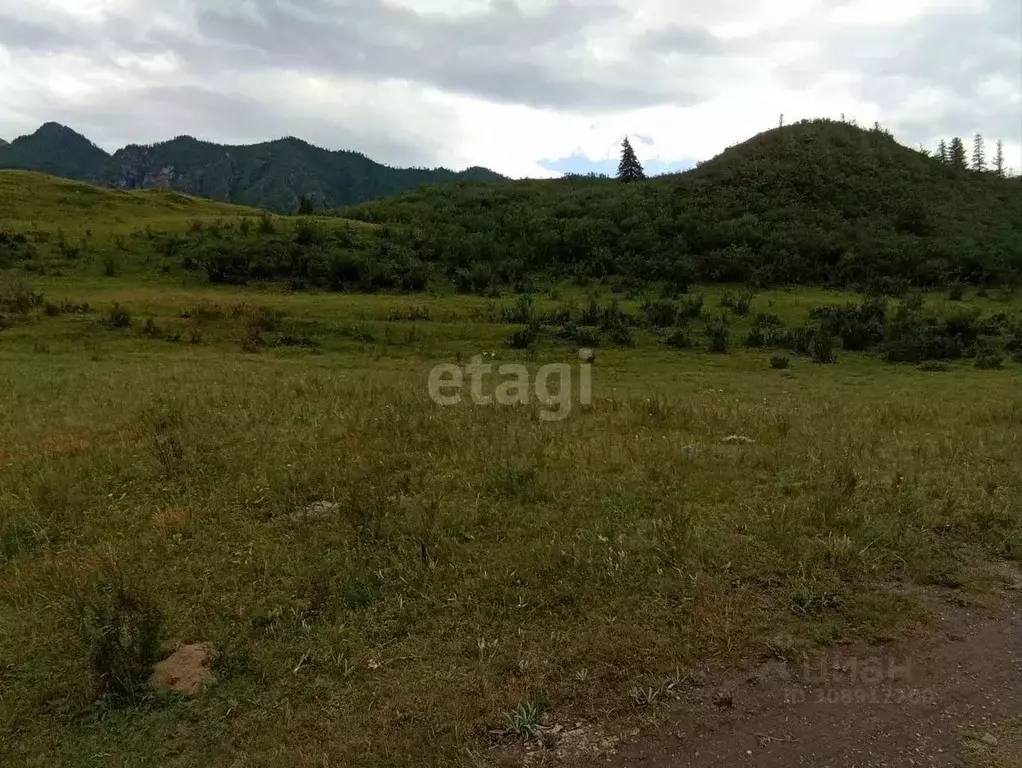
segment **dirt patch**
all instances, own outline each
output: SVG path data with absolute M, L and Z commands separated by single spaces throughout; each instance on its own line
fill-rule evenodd
M 684 688 L 669 708 L 660 731 L 620 742 L 599 764 L 620 768 L 730 768 L 740 765 L 762 768 L 833 768 L 930 767 L 984 765 L 1022 767 L 1022 757 L 1010 747 L 1017 734 L 1017 719 L 1022 703 L 1022 598 L 1010 586 L 1003 596 L 969 600 L 950 592 L 928 596 L 931 624 L 923 635 L 900 644 L 834 647 L 794 661 L 768 660 L 729 675 L 713 675 L 704 686 Z M 586 761 L 568 761 L 564 765 L 587 765 Z M 723 691 L 729 706 L 719 706 Z M 1003 745 L 1006 741 L 1011 749 L 1010 758 Z
M 151 683 L 156 688 L 194 695 L 200 692 L 207 681 L 213 678 L 212 665 L 215 655 L 215 649 L 209 643 L 198 643 L 180 647 L 168 658 L 154 665 Z
M 50 435 L 44 438 L 41 443 L 41 450 L 45 456 L 72 456 L 87 452 L 92 448 L 92 440 L 86 435 L 67 432 L 62 432 Z
M 165 508 L 154 513 L 151 519 L 151 524 L 154 529 L 163 531 L 180 527 L 188 523 L 192 516 L 191 510 L 185 508 Z

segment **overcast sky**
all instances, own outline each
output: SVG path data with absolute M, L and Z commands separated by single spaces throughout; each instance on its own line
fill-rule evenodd
M 252 143 L 291 134 L 332 149 L 355 149 L 390 165 L 466 167 L 480 164 L 513 176 L 551 176 L 559 172 L 613 169 L 622 136 L 630 135 L 640 158 L 654 170 L 687 167 L 784 120 L 843 114 L 869 127 L 877 119 L 903 143 L 933 148 L 942 136 L 984 134 L 989 144 L 1002 137 L 1010 165 L 1022 168 L 1022 0 L 30 0 L 0 0 L 0 138 L 12 139 L 50 120 L 68 124 L 109 151 L 128 143 L 150 143 L 186 134 L 223 143 Z

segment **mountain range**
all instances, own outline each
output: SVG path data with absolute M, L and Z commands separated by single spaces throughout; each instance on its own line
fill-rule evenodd
M 0 139 L 0 168 L 30 170 L 120 189 L 167 189 L 226 202 L 260 207 L 283 213 L 295 213 L 303 196 L 308 196 L 315 209 L 332 209 L 426 186 L 458 181 L 500 182 L 507 178 L 480 166 L 457 172 L 447 169 L 393 168 L 353 151 L 328 151 L 291 136 L 255 145 L 232 146 L 212 143 L 185 136 L 152 145 L 128 145 L 111 155 L 74 130 L 50 121 L 33 133 L 8 142 Z

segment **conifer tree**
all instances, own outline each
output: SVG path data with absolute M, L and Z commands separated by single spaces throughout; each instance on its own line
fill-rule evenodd
M 311 198 L 307 195 L 303 194 L 301 197 L 299 202 L 298 215 L 311 215 L 314 211 L 313 204 Z
M 974 136 L 974 143 L 971 168 L 976 172 L 982 172 L 986 170 L 986 166 L 985 149 L 983 137 L 978 133 Z
M 618 171 L 618 179 L 623 182 L 630 182 L 645 179 L 645 175 L 644 170 L 635 153 L 627 137 L 622 142 L 622 149 L 621 158 Z
M 949 165 L 956 170 L 964 170 L 967 168 L 966 149 L 965 151 L 964 143 L 960 137 L 953 137 L 949 146 Z
M 1003 153 L 1003 140 L 998 139 L 996 143 L 996 152 L 993 163 L 993 170 L 998 177 L 1005 178 L 1005 165 Z
M 941 139 L 938 146 L 937 156 L 941 163 L 946 165 L 949 161 L 949 158 L 947 142 L 943 139 Z

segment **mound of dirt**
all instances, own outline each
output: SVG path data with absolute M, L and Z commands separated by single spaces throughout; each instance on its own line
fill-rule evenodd
M 169 657 L 154 665 L 151 684 L 158 689 L 169 690 L 192 695 L 199 693 L 207 681 L 213 678 L 212 665 L 216 652 L 210 643 L 198 643 L 180 647 Z

